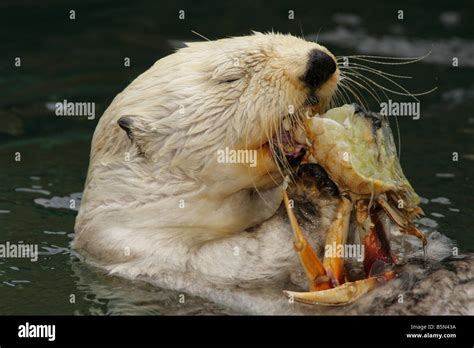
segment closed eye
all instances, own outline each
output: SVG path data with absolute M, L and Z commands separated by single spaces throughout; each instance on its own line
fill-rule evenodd
M 224 65 L 221 65 L 213 71 L 212 78 L 213 79 L 219 84 L 224 83 L 233 83 L 239 81 L 243 78 L 245 77 L 245 73 L 242 68 L 234 66 L 228 67 Z
M 239 78 L 233 78 L 224 80 L 220 81 L 223 83 L 231 83 L 235 82 L 239 80 Z

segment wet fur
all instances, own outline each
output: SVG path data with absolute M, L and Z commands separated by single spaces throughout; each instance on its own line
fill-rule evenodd
M 82 202 L 76 222 L 73 246 L 86 261 L 116 275 L 133 280 L 142 280 L 164 288 L 173 289 L 200 296 L 245 313 L 435 313 L 472 313 L 472 256 L 462 260 L 446 260 L 443 268 L 436 263 L 421 271 L 420 264 L 407 265 L 404 277 L 411 277 L 408 283 L 397 280 L 378 289 L 351 306 L 335 309 L 292 304 L 281 293 L 281 289 L 303 289 L 306 285 L 298 259 L 292 245 L 290 228 L 280 207 L 283 184 L 277 168 L 264 161 L 269 155 L 261 147 L 276 121 L 273 117 L 286 116 L 289 103 L 299 109 L 307 101 L 307 92 L 298 77 L 303 74 L 308 50 L 315 48 L 327 51 L 324 47 L 288 35 L 272 34 L 256 34 L 252 36 L 191 44 L 178 52 L 160 60 L 116 97 L 99 121 L 92 143 L 90 164 Z M 314 247 L 321 252 L 323 236 L 333 213 L 330 200 L 325 208 L 320 201 L 316 210 L 302 204 L 298 213 Z M 253 170 L 244 166 L 216 166 L 215 157 L 217 149 L 225 147 L 259 149 L 264 165 Z M 319 91 L 321 103 L 328 103 L 338 82 L 336 76 Z M 393 305 L 400 290 L 407 294 L 407 306 Z M 448 302 L 453 292 L 462 294 L 461 300 Z M 441 299 L 447 303 L 445 307 L 431 306 Z M 429 286 L 439 280 L 447 289 Z M 446 250 L 436 255 L 436 261 L 447 255 Z M 449 242 L 435 243 L 430 245 L 449 247 Z M 179 207 L 181 200 L 185 202 L 185 210 Z M 235 67 L 235 57 L 241 64 Z M 124 117 L 123 124 L 117 122 Z
M 90 164 L 81 206 L 76 222 L 73 246 L 90 262 L 130 278 L 142 276 L 160 278 L 165 271 L 174 274 L 194 274 L 216 285 L 287 281 L 288 269 L 294 266 L 297 259 L 292 249 L 290 230 L 283 223 L 271 220 L 280 206 L 285 185 L 279 168 L 274 161 L 271 149 L 263 144 L 269 141 L 287 114 L 289 104 L 298 110 L 306 106 L 309 90 L 302 79 L 304 75 L 311 50 L 318 49 L 330 53 L 323 46 L 288 35 L 258 34 L 208 42 L 193 43 L 162 59 L 140 76 L 115 98 L 100 120 L 93 137 Z M 217 164 L 217 150 L 225 148 L 258 150 L 258 165 L 254 168 L 246 164 Z M 337 83 L 337 73 L 317 90 L 321 106 L 327 105 Z M 241 257 L 233 256 L 237 247 Z M 266 228 L 254 230 L 263 223 Z

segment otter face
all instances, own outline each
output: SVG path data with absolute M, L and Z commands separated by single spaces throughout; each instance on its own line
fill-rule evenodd
M 234 111 L 229 123 L 232 128 L 232 142 L 235 147 L 250 149 L 258 147 L 276 138 L 280 143 L 285 139 L 284 128 L 294 128 L 308 111 L 312 114 L 325 111 L 336 88 L 339 74 L 335 58 L 325 47 L 289 35 L 271 34 L 257 34 L 251 37 L 229 39 L 215 42 L 217 51 L 213 59 L 212 81 L 216 84 L 210 88 L 216 91 L 215 95 L 219 96 L 221 90 L 232 90 L 231 96 L 227 101 L 229 110 Z
M 336 88 L 339 77 L 339 73 L 334 55 L 324 47 L 289 35 L 256 33 L 255 35 L 207 42 L 194 43 L 179 52 L 190 55 L 190 59 L 201 61 L 205 59 L 206 63 L 200 65 L 195 74 L 201 74 L 207 82 L 200 91 L 202 98 L 219 107 L 229 129 L 228 139 L 233 147 L 256 148 L 268 141 L 280 131 L 284 119 L 289 115 L 288 120 L 300 119 L 306 111 L 310 110 L 312 114 L 325 111 Z
M 324 113 L 338 84 L 339 72 L 334 55 L 321 45 L 289 35 L 255 33 L 254 35 L 204 42 L 191 43 L 175 53 L 160 60 L 148 71 L 135 80 L 117 102 L 121 115 L 130 115 L 118 122 L 136 142 L 141 152 L 162 165 L 199 170 L 204 163 L 214 160 L 218 150 L 227 147 L 240 150 L 258 149 L 268 145 L 275 155 L 277 146 L 281 147 L 293 142 L 306 114 Z

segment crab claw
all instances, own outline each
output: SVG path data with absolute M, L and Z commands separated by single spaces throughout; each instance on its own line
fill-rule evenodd
M 346 283 L 340 286 L 331 289 L 319 291 L 304 292 L 284 291 L 285 295 L 292 299 L 302 303 L 324 305 L 346 305 L 352 303 L 371 290 L 379 285 L 396 277 L 396 273 L 391 271 L 383 273 L 379 276 Z
M 395 259 L 391 252 L 390 243 L 383 225 L 379 217 L 378 213 L 374 212 L 370 214 L 370 226 L 362 241 L 364 246 L 364 257 L 363 264 L 366 276 L 367 277 L 378 274 L 395 263 Z
M 294 245 L 306 274 L 309 281 L 309 292 L 303 292 L 283 291 L 289 298 L 303 303 L 329 305 L 343 305 L 351 303 L 378 285 L 395 277 L 395 272 L 387 272 L 374 276 L 361 280 L 345 283 L 344 266 L 344 261 L 342 257 L 326 257 L 322 263 L 314 251 L 304 237 L 290 205 L 288 195 L 283 191 L 283 199 L 294 235 Z M 353 207 L 351 201 L 342 196 L 336 211 L 336 217 L 329 228 L 326 240 L 326 245 L 345 245 L 347 236 L 349 228 L 349 220 Z M 384 254 L 378 243 L 369 244 L 376 253 L 372 261 L 376 261 L 380 259 L 379 254 Z M 378 237 L 374 235 L 374 241 L 379 242 Z M 371 269 L 374 262 L 370 262 Z M 361 209 L 355 212 L 362 213 Z M 366 236 L 373 236 L 370 233 Z M 363 204 L 358 205 L 363 208 Z

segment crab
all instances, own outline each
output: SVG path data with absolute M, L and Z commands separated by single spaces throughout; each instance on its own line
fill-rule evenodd
M 378 285 L 393 279 L 398 275 L 389 266 L 396 264 L 396 257 L 391 254 L 387 228 L 388 223 L 398 226 L 400 232 L 416 236 L 421 240 L 425 249 L 427 241 L 423 233 L 415 227 L 414 220 L 424 214 L 419 205 L 420 199 L 404 175 L 398 159 L 391 130 L 387 119 L 375 113 L 366 111 L 356 104 L 351 104 L 329 110 L 324 114 L 307 118 L 304 124 L 308 147 L 304 162 L 309 163 L 316 163 L 325 170 L 338 189 L 340 197 L 334 221 L 332 221 L 326 236 L 325 245 L 343 246 L 347 241 L 350 233 L 355 233 L 364 247 L 364 257 L 363 264 L 365 278 L 354 281 L 348 281 L 344 268 L 344 257 L 327 257 L 321 260 L 303 235 L 290 203 L 290 198 L 287 192 L 283 192 L 283 199 L 294 236 L 294 245 L 309 282 L 309 292 L 283 291 L 287 296 L 299 302 L 326 305 L 345 305 L 353 302 Z

